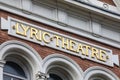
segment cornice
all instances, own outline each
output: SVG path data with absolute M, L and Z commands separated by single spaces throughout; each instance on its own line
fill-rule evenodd
M 92 4 L 90 1 L 89 4 L 87 0 L 86 2 L 82 0 L 65 0 L 66 2 L 75 7 L 80 9 L 84 9 L 84 10 L 89 12 L 92 13 L 102 15 L 100 16 L 104 17 L 115 20 L 118 21 L 116 20 L 120 21 L 120 13 L 118 11 L 116 12 L 115 13 L 113 9 L 113 11 L 111 10 L 105 9 L 100 7 L 95 4 Z M 100 1 L 99 0 L 99 2 L 100 2 Z
M 72 2 L 72 0 L 59 0 L 57 1 L 61 3 L 54 3 L 55 0 L 51 0 L 54 2 L 41 3 L 43 2 L 36 2 L 36 0 L 32 0 L 32 3 L 31 0 L 20 2 L 23 0 L 18 0 L 16 4 L 19 4 L 20 6 L 11 3 L 8 4 L 6 0 L 6 3 L 5 0 L 1 0 L 0 3 L 0 7 L 2 10 L 10 12 L 14 14 L 19 15 L 32 20 L 35 21 L 43 23 L 54 27 L 66 31 L 82 36 L 98 41 L 115 47 L 120 48 L 120 27 L 119 23 L 120 21 L 120 17 L 116 15 L 111 14 L 103 11 L 101 11 L 98 9 L 94 9 L 91 7 L 87 5 L 80 3 L 76 2 Z M 111 34 L 115 35 L 114 38 L 109 35 L 109 32 L 111 32 Z M 22 4 L 29 4 L 29 6 L 22 6 Z M 50 5 L 53 4 L 52 6 Z M 92 9 L 94 10 L 91 10 Z

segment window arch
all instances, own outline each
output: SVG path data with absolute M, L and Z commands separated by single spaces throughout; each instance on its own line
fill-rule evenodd
M 84 78 L 82 79 L 87 80 L 119 80 L 119 78 L 111 71 L 105 68 L 97 66 L 93 66 L 95 67 L 92 67 L 86 70 L 84 76 Z
M 49 74 L 50 78 L 53 78 L 53 80 L 58 80 L 54 78 L 56 77 L 54 76 L 59 76 L 57 77 L 61 80 L 82 80 L 83 78 L 83 72 L 81 68 L 75 63 L 77 62 L 75 62 L 71 59 L 65 56 L 66 55 L 57 54 L 53 54 L 48 56 L 43 60 L 43 64 L 42 65 L 44 73 L 45 73 Z M 48 80 L 50 80 L 49 78 Z
M 33 74 L 32 70 L 33 70 L 28 61 L 26 60 L 20 55 L 18 54 L 22 54 L 17 52 L 18 51 L 14 52 L 13 51 L 11 52 L 7 52 L 10 54 L 6 56 L 4 60 L 7 62 L 5 63 L 3 69 L 4 73 L 2 73 L 6 75 L 6 73 L 8 77 L 9 75 L 9 79 L 11 76 L 11 79 L 9 80 L 12 80 L 13 77 L 13 79 L 14 80 L 15 77 L 15 80 L 18 76 L 19 78 L 17 79 L 23 80 L 31 80 L 32 78 L 32 74 Z M 21 71 L 23 73 L 24 73 L 25 76 L 22 77 L 22 75 L 20 76 Z M 14 71 L 17 72 L 15 73 L 20 75 L 14 75 L 16 74 L 13 72 L 12 71 Z M 11 70 L 11 71 L 10 73 L 9 70 L 10 68 Z M 16 68 L 17 66 L 18 70 Z M 4 80 L 4 78 L 2 79 Z
M 20 66 L 23 71 L 24 71 L 26 76 L 25 79 L 26 80 L 36 80 L 36 74 L 40 71 L 42 70 L 41 63 L 42 59 L 38 53 L 32 48 L 28 45 L 22 42 L 13 40 L 12 41 L 8 41 L 0 45 L 0 52 L 1 52 L 0 56 L 0 60 L 4 61 L 2 62 L 6 61 L 7 62 L 5 63 L 10 62 L 14 63 Z M 0 80 L 4 80 L 3 79 L 2 77 L 4 76 L 0 76 Z M 1 70 L 0 73 L 1 73 L 3 74 Z M 2 68 L 1 69 L 2 71 Z

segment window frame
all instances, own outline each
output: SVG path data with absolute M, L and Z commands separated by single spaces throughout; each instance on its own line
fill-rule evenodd
M 4 80 L 4 75 L 11 77 L 11 80 L 13 78 L 14 79 L 15 78 L 24 80 L 28 80 L 28 75 L 25 73 L 29 71 L 22 68 L 25 68 L 25 66 L 21 67 L 23 66 L 20 66 L 20 61 L 18 65 L 18 63 L 14 63 L 17 61 L 7 61 L 5 62 L 11 63 L 16 65 L 22 69 L 24 73 L 26 78 L 16 75 L 13 74 L 8 72 L 4 71 L 4 68 L 3 69 L 3 78 Z M 14 65 L 13 65 L 10 67 L 14 68 Z M 4 66 L 5 68 L 6 64 L 5 64 Z M 8 63 L 7 65 L 10 66 Z M 24 70 L 25 70 L 25 71 L 24 72 Z
M 3 72 L 3 77 L 5 75 L 8 76 L 15 78 L 24 80 L 28 80 L 28 79 L 18 76 L 14 75 L 9 73 Z M 4 79 L 5 78 L 3 78 L 3 79 Z

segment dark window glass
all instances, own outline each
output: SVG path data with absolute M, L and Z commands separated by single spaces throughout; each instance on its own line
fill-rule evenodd
M 62 78 L 55 74 L 50 74 L 50 78 L 47 80 L 64 80 Z
M 24 72 L 22 68 L 17 64 L 13 62 L 7 62 L 4 67 L 3 69 L 4 73 L 3 78 L 5 80 L 22 80 L 26 79 L 25 73 Z
M 11 77 L 6 75 L 4 75 L 3 78 L 5 80 L 11 80 Z
M 102 80 L 100 79 L 93 79 L 96 80 Z

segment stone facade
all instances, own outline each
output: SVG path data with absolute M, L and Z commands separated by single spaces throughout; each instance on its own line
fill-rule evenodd
M 18 0 L 17 3 L 15 0 L 10 0 L 14 3 L 9 3 L 9 1 L 1 0 L 0 5 L 1 3 L 0 17 L 6 19 L 4 20 L 8 20 L 8 17 L 11 17 L 21 21 L 29 23 L 52 31 L 55 32 L 65 35 L 70 36 L 76 39 L 87 42 L 91 44 L 106 48 L 112 50 L 112 54 L 120 56 L 120 18 L 118 13 L 118 15 L 107 12 L 101 11 L 100 10 L 95 8 L 91 10 L 91 7 L 86 8 L 86 4 L 84 4 L 76 2 L 72 4 L 72 2 L 66 2 L 67 0 L 54 0 L 50 1 L 52 2 L 39 0 L 39 1 L 35 0 L 29 1 L 31 0 L 26 1 L 22 0 Z M 90 77 L 107 77 L 106 80 L 119 80 L 120 78 L 120 67 L 119 65 L 115 65 L 112 67 L 95 62 L 72 55 L 60 50 L 58 50 L 45 46 L 43 46 L 33 42 L 12 36 L 8 34 L 8 30 L 0 29 L 0 41 L 1 47 L 0 49 L 2 54 L 2 45 L 8 41 L 16 41 L 24 43 L 31 47 L 33 49 L 34 49 L 41 59 L 39 63 L 39 61 L 35 63 L 37 68 L 35 70 L 31 67 L 33 71 L 34 72 L 30 71 L 34 74 L 30 74 L 28 79 L 26 80 L 36 80 L 36 75 L 38 71 L 42 72 L 46 74 L 52 73 L 52 75 L 55 71 L 53 69 L 59 70 L 56 73 L 60 72 L 60 78 L 65 76 L 61 75 L 63 73 L 65 73 L 65 75 L 69 74 L 67 79 L 65 80 L 94 80 L 96 79 Z M 7 61 L 9 61 L 9 53 L 8 57 L 6 56 L 1 57 L 3 56 L 0 55 L 0 59 Z M 14 48 L 9 50 L 4 52 L 7 55 L 7 52 L 15 52 Z M 50 63 L 49 61 L 51 61 L 54 57 L 56 61 Z M 24 50 L 21 52 L 22 48 L 17 51 L 18 52 L 19 52 L 24 53 Z M 14 55 L 21 55 L 23 54 L 18 53 Z M 31 57 L 27 57 L 31 59 L 30 60 L 34 62 Z M 2 18 L 1 20 L 1 24 L 4 25 L 8 25 L 6 24 L 2 24 Z M 26 54 L 22 55 L 24 56 L 28 53 L 25 50 Z M 0 76 L 1 80 L 3 76 Z M 113 3 L 112 1 L 112 5 L 115 5 Z M 99 76 L 95 75 L 95 71 L 97 75 Z M 20 58 L 21 62 L 23 61 Z M 40 64 L 38 66 L 37 63 L 38 63 Z M 8 7 L 12 7 L 11 9 Z M 25 58 L 26 62 L 27 58 Z M 94 70 L 98 70 L 97 72 Z M 93 70 L 93 74 L 92 76 L 92 72 Z M 16 2 L 16 4 L 12 4 L 15 3 Z M 58 63 L 57 61 L 58 58 Z M 49 60 L 48 62 L 46 61 Z M 67 62 L 68 59 L 68 64 Z M 104 79 L 99 79 L 102 80 Z

